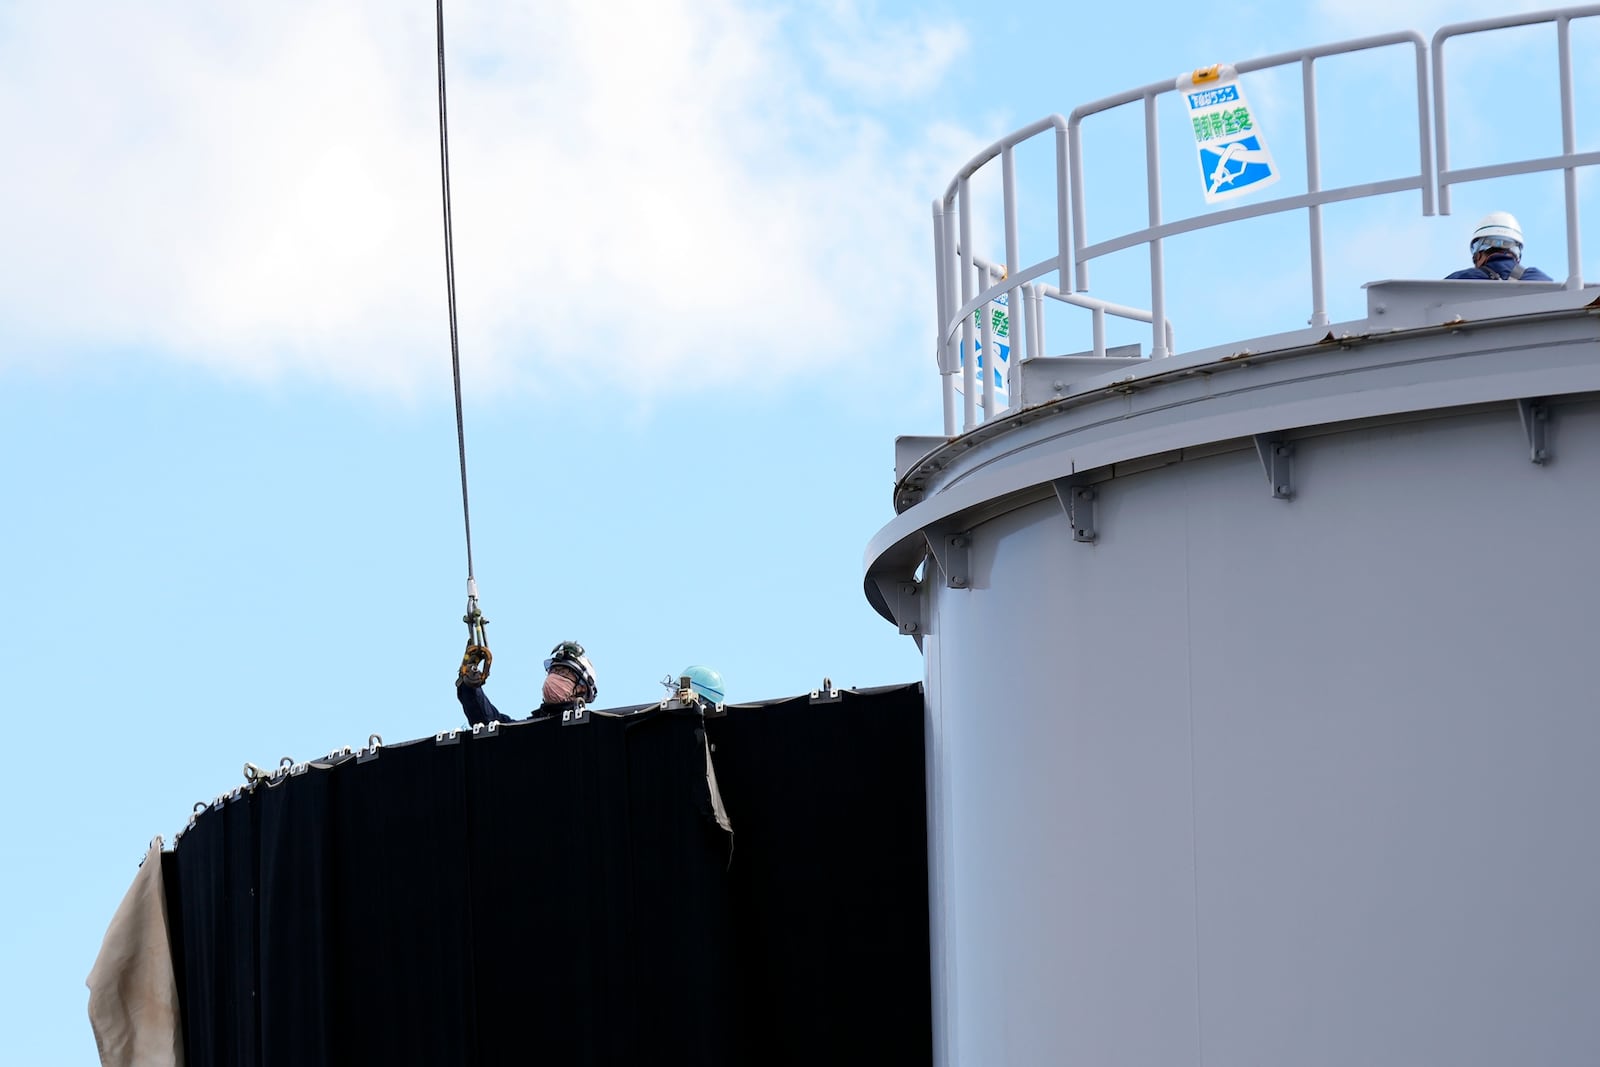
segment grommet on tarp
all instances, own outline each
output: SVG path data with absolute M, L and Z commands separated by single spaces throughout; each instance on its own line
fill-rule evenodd
M 267 781 L 268 787 L 274 787 L 282 784 L 288 777 L 294 764 L 292 757 L 286 756 L 281 758 L 280 763 L 272 772 Z
M 440 746 L 447 745 L 455 745 L 460 743 L 460 733 L 459 728 L 453 728 L 447 732 L 440 732 L 435 734 L 435 743 Z
M 377 758 L 383 745 L 383 740 L 379 734 L 375 733 L 369 736 L 367 747 L 359 751 L 356 758 L 359 764 L 368 762 Z
M 811 704 L 826 703 L 834 703 L 840 701 L 841 697 L 839 689 L 833 685 L 831 678 L 825 676 L 819 688 L 811 691 L 809 700 Z

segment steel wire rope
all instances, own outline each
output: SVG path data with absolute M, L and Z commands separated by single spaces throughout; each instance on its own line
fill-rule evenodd
M 461 382 L 456 294 L 453 253 L 453 235 L 449 171 L 443 0 L 436 0 L 437 56 L 441 173 L 447 298 L 458 451 L 466 547 L 467 574 L 470 585 L 474 580 Z

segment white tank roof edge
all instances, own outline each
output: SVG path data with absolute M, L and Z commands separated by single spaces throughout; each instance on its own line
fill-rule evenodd
M 1600 286 L 1572 292 L 1554 283 L 1388 281 L 1369 284 L 1369 305 L 1377 311 L 1366 320 L 1278 335 L 1157 360 L 1120 361 L 1111 371 L 1068 384 L 1058 397 L 1034 404 L 1027 401 L 1027 375 L 1053 384 L 1054 358 L 1023 363 L 1024 406 L 957 438 L 909 438 L 908 453 L 929 442 L 935 446 L 897 468 L 896 505 L 902 512 L 875 535 L 866 548 L 864 590 L 876 611 L 911 635 L 900 597 L 927 555 L 940 562 L 944 538 L 994 514 L 1058 491 L 1062 479 L 1094 482 L 1114 476 L 1116 465 L 1165 456 L 1164 462 L 1180 462 L 1186 449 L 1248 446 L 1256 436 L 1302 432 L 1309 428 L 1474 404 L 1503 403 L 1600 391 Z M 1504 295 L 1514 283 L 1521 295 Z

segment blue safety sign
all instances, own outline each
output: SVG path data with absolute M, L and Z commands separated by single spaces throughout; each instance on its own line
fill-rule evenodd
M 1273 169 L 1271 157 L 1263 151 L 1258 138 L 1253 136 L 1226 143 L 1226 145 L 1200 146 L 1200 161 L 1208 195 L 1214 196 L 1228 190 L 1242 191 L 1252 186 L 1273 181 L 1277 176 Z
M 1258 117 L 1252 112 L 1232 68 L 1220 65 L 1181 76 L 1175 85 L 1187 103 L 1201 171 L 1206 203 L 1218 203 L 1275 183 L 1280 175 L 1265 143 Z
M 975 377 L 977 396 L 981 401 L 987 380 L 987 388 L 994 393 L 996 412 L 1008 408 L 1007 381 L 1011 346 L 1008 294 L 1002 293 L 984 309 L 974 312 L 974 339 L 970 352 L 976 356 Z M 954 378 L 956 390 L 964 393 L 964 370 L 967 354 L 963 351 L 960 358 L 961 371 Z M 982 352 L 981 332 L 986 320 L 990 330 L 990 351 L 986 354 Z

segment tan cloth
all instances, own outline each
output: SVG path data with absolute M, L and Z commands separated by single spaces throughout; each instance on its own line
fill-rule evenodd
M 112 920 L 86 983 L 90 991 L 88 1010 L 102 1067 L 183 1067 L 183 1054 L 178 992 L 171 958 L 161 865 L 162 839 L 157 836 Z
M 706 751 L 706 779 L 714 817 L 719 827 L 731 835 L 733 830 L 721 796 L 712 761 L 709 742 L 704 742 Z

